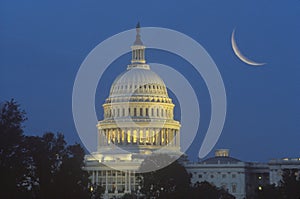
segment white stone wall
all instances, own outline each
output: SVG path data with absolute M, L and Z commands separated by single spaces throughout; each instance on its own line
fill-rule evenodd
M 245 166 L 243 162 L 235 164 L 186 164 L 185 166 L 188 172 L 192 175 L 191 181 L 194 185 L 197 182 L 202 182 L 206 181 L 218 187 L 222 187 L 230 193 L 236 197 L 236 199 L 242 199 L 246 197 L 245 172 Z

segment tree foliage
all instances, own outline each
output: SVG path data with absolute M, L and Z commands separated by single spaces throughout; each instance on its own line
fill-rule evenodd
M 159 154 L 157 155 L 153 155 L 146 158 L 141 166 L 140 170 L 146 170 L 142 167 L 153 168 L 154 171 L 145 173 L 142 174 L 142 192 L 148 196 L 154 196 L 162 198 L 166 198 L 167 196 L 171 194 L 173 198 L 184 198 L 184 194 L 188 190 L 190 183 L 190 178 L 185 168 L 171 157 L 165 154 Z M 166 162 L 170 163 L 169 165 L 163 168 L 161 165 L 165 165 Z M 154 170 L 156 168 L 162 168 L 158 170 Z
M 169 165 L 161 169 L 146 173 L 142 173 L 142 187 L 141 192 L 148 198 L 153 197 L 163 199 L 180 199 L 184 198 L 195 199 L 234 199 L 234 197 L 224 190 L 216 187 L 207 182 L 196 183 L 194 186 L 191 186 L 190 181 L 190 177 L 185 168 L 177 161 L 176 161 L 171 157 L 165 154 L 160 154 L 151 156 L 145 159 L 141 167 L 153 168 L 161 168 L 159 164 L 166 165 L 165 163 L 169 162 Z M 143 171 L 143 168 L 139 169 Z
M 2 104 L 0 111 L 0 163 L 0 198 L 49 199 L 64 199 L 68 198 L 79 199 L 90 198 L 91 194 L 89 187 L 89 183 L 88 173 L 83 170 L 84 150 L 79 144 L 67 145 L 65 140 L 63 134 L 45 133 L 42 137 L 34 136 L 24 136 L 23 131 L 23 123 L 26 119 L 25 113 L 15 101 L 11 100 Z
M 226 191 L 224 189 L 218 188 L 215 186 L 206 181 L 202 182 L 199 182 L 195 183 L 195 184 L 187 194 L 189 199 L 221 199 L 219 198 L 226 199 L 234 199 L 235 197 L 230 194 Z
M 26 121 L 25 111 L 21 110 L 20 106 L 16 101 L 12 99 L 11 101 L 6 101 L 0 105 L 0 174 L 1 178 L 0 183 L 0 198 L 10 198 L 17 197 L 18 182 L 23 178 L 23 174 L 26 168 L 23 167 L 23 162 L 24 158 L 22 148 L 22 142 L 24 138 L 22 129 L 24 121 Z
M 272 185 L 268 185 L 264 187 L 261 191 L 258 191 L 257 196 L 258 199 L 272 198 L 273 199 L 299 199 L 300 197 L 300 182 L 298 170 L 292 169 L 287 169 L 283 171 L 282 179 L 279 185 L 279 186 Z

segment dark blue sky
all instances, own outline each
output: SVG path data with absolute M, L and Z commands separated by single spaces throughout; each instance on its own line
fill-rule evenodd
M 0 0 L 0 102 L 14 97 L 27 112 L 29 119 L 26 123 L 26 134 L 39 135 L 47 131 L 63 132 L 67 140 L 72 143 L 79 140 L 73 122 L 71 106 L 72 88 L 77 71 L 87 54 L 102 41 L 115 34 L 134 27 L 137 21 L 141 21 L 142 26 L 161 27 L 170 28 L 185 33 L 200 43 L 213 58 L 219 69 L 226 87 L 228 104 L 227 117 L 223 132 L 215 148 L 230 148 L 233 156 L 243 160 L 266 161 L 271 158 L 292 157 L 300 156 L 300 54 L 300 0 L 281 1 L 273 0 L 218 1 L 214 0 L 200 1 L 182 1 L 178 4 L 174 1 L 104 1 L 97 0 L 47 1 L 30 0 L 24 1 Z M 195 75 L 189 64 L 172 54 L 148 49 L 146 59 L 150 62 L 157 62 L 174 66 L 188 78 L 195 89 L 199 98 L 202 114 L 201 129 L 207 128 L 210 109 L 206 88 L 200 76 Z M 108 94 L 109 86 L 115 77 L 125 69 L 130 60 L 130 55 L 124 55 L 114 62 L 106 72 L 106 77 L 100 81 L 96 97 L 97 101 L 96 107 L 100 116 L 102 109 L 101 105 Z M 253 67 L 243 63 L 233 53 L 230 43 L 231 32 L 236 26 L 236 39 L 241 51 L 248 57 L 259 62 L 268 62 L 264 67 Z M 190 156 L 197 155 L 203 136 L 201 132 L 189 151 Z

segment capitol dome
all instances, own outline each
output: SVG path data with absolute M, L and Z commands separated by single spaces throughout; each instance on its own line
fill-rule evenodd
M 115 81 L 113 83 L 110 90 L 110 97 L 117 97 L 133 95 L 136 96 L 151 96 L 168 97 L 167 90 L 165 85 L 162 79 L 154 72 L 149 69 L 151 68 L 140 68 L 134 67 L 136 68 L 130 68 L 126 71 L 117 77 Z
M 98 152 L 110 151 L 116 145 L 134 153 L 139 151 L 154 151 L 163 148 L 176 152 L 180 151 L 180 123 L 174 119 L 174 105 L 171 98 L 169 98 L 166 86 L 163 80 L 154 72 L 150 68 L 145 59 L 145 47 L 140 39 L 139 28 L 137 28 L 136 40 L 132 47 L 132 57 L 131 64 L 127 65 L 127 70 L 118 76 L 112 84 L 109 95 L 103 105 L 104 112 L 103 119 L 97 123 L 98 131 Z

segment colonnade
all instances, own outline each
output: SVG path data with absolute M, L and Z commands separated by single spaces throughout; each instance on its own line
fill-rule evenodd
M 109 146 L 110 144 L 125 145 L 148 145 L 163 146 L 167 145 L 171 147 L 180 147 L 180 137 L 179 130 L 175 129 L 167 128 L 159 129 L 161 128 L 144 128 L 146 129 L 126 128 L 123 129 L 119 128 L 114 128 L 110 129 L 100 129 L 98 137 L 98 147 L 105 146 Z
M 112 192 L 116 193 L 121 192 L 127 193 L 133 191 L 135 191 L 137 185 L 136 174 L 135 176 L 135 171 L 128 170 L 120 172 L 121 171 L 113 170 L 101 170 L 103 171 L 98 170 L 94 170 L 92 171 L 91 172 L 92 184 L 104 186 L 105 190 L 105 193 Z
M 145 53 L 144 48 L 140 48 L 138 49 L 134 49 L 132 52 L 132 60 L 133 62 L 138 61 L 145 61 Z
M 173 109 L 171 108 L 165 109 L 167 108 L 157 107 L 153 108 L 143 107 L 144 106 L 139 107 L 129 108 L 120 106 L 116 106 L 116 107 L 112 109 L 110 108 L 104 110 L 105 112 L 104 116 L 105 118 L 124 117 L 129 117 L 127 116 L 134 117 L 141 117 L 160 118 L 166 118 L 173 119 Z

